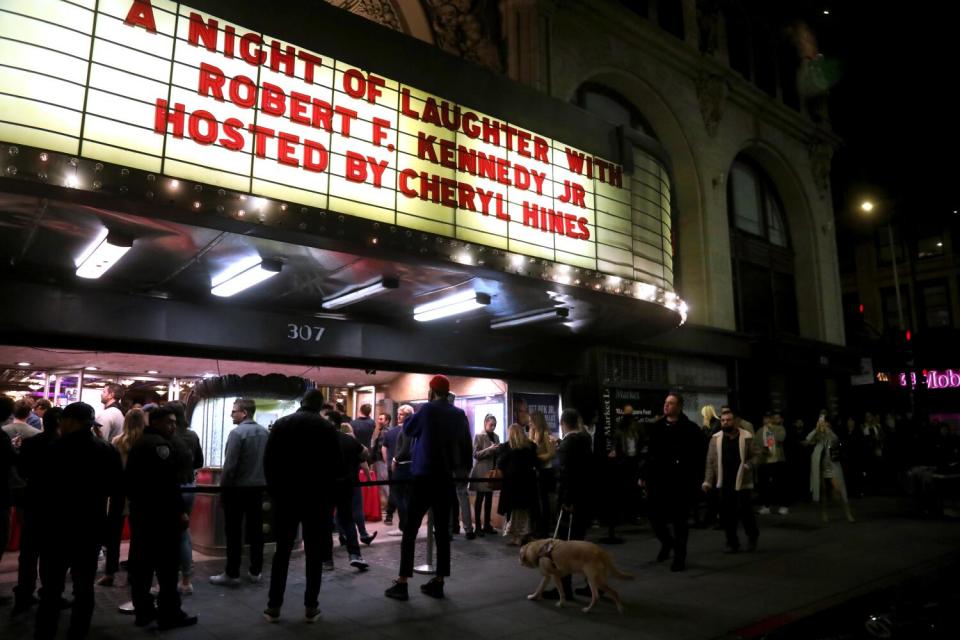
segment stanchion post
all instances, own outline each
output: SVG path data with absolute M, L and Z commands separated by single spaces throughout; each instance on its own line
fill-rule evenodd
M 427 537 L 427 555 L 425 564 L 414 567 L 414 573 L 432 575 L 436 570 L 433 563 L 434 547 L 433 509 L 428 512 L 427 523 L 428 528 Z

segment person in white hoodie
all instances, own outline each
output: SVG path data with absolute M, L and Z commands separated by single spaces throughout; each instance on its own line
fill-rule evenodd
M 720 494 L 720 518 L 727 540 L 726 553 L 737 553 L 740 548 L 738 527 L 741 522 L 748 539 L 747 551 L 754 551 L 758 544 L 759 532 L 752 506 L 753 470 L 759 455 L 753 434 L 747 430 L 735 427 L 735 417 L 731 410 L 725 408 L 721 414 L 721 431 L 712 436 L 707 452 L 705 477 L 702 487 L 706 493 L 716 486 Z

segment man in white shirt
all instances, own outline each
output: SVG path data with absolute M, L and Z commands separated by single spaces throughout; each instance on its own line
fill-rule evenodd
M 120 402 L 122 398 L 123 388 L 119 383 L 108 383 L 101 392 L 101 402 L 104 407 L 97 416 L 96 421 L 100 428 L 100 432 L 103 439 L 109 443 L 123 432 L 124 415 L 120 407 Z

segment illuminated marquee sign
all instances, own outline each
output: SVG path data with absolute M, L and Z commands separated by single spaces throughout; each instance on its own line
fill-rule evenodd
M 660 163 L 637 149 L 634 175 L 625 175 L 621 166 L 488 115 L 168 0 L 0 0 L 0 140 L 33 146 L 437 234 L 508 251 L 672 287 L 669 181 Z

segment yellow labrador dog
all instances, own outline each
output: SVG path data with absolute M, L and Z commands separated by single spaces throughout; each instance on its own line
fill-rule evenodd
M 586 578 L 591 589 L 591 600 L 588 606 L 582 609 L 584 613 L 590 612 L 597 602 L 601 589 L 612 598 L 618 610 L 622 615 L 623 607 L 618 594 L 607 582 L 608 576 L 628 580 L 633 579 L 632 575 L 624 573 L 615 566 L 609 554 L 595 544 L 584 541 L 565 541 L 554 539 L 541 539 L 530 542 L 520 549 L 520 564 L 526 567 L 539 569 L 543 577 L 535 592 L 526 597 L 530 600 L 539 600 L 551 577 L 552 577 L 559 593 L 559 601 L 556 606 L 561 607 L 565 606 L 566 602 L 561 581 L 563 577 L 576 573 L 582 573 Z

